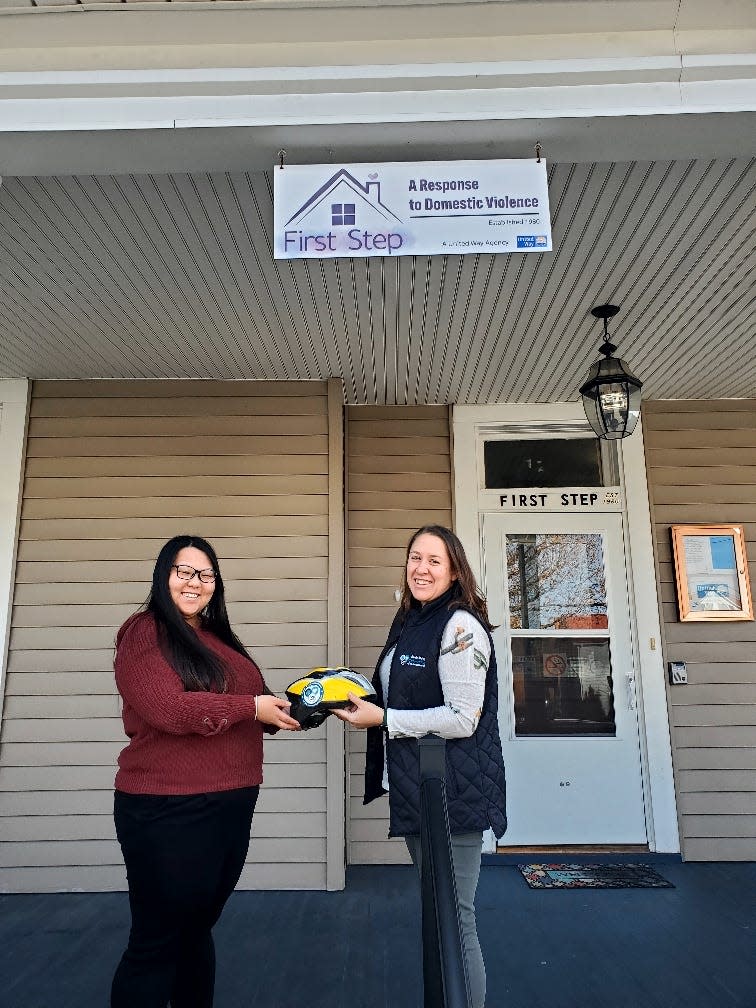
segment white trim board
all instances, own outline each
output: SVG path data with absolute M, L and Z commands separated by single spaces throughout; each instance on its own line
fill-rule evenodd
M 657 852 L 678 852 L 680 848 L 675 796 L 667 699 L 665 687 L 658 600 L 653 557 L 651 522 L 642 431 L 639 425 L 633 435 L 618 444 L 620 479 L 626 504 L 625 516 L 626 558 L 630 598 L 633 646 L 635 654 L 644 794 L 647 801 L 647 825 L 650 850 Z M 454 527 L 463 543 L 476 576 L 480 581 L 482 570 L 481 480 L 478 446 L 481 435 L 508 424 L 544 425 L 544 433 L 561 423 L 571 427 L 586 422 L 581 403 L 511 404 L 453 407 Z
M 756 107 L 756 81 L 749 78 L 684 82 L 668 81 L 477 89 L 340 92 L 313 94 L 239 94 L 162 97 L 156 96 L 61 98 L 0 98 L 2 132 L 135 129 L 210 128 L 237 126 L 282 126 L 354 123 L 391 123 L 611 117 L 753 111 Z
M 21 504 L 30 390 L 30 382 L 25 379 L 0 379 L 0 471 L 2 475 L 0 482 L 0 713 L 3 704 L 10 626 L 10 617 L 13 600 L 16 556 Z

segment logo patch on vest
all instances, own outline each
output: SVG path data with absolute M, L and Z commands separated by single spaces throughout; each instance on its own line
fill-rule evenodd
M 400 662 L 402 665 L 421 668 L 426 668 L 426 659 L 425 657 L 412 654 L 402 654 L 400 657 Z

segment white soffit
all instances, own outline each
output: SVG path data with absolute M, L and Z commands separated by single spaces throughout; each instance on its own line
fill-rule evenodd
M 420 403 L 573 400 L 601 339 L 589 308 L 607 300 L 623 306 L 611 333 L 650 397 L 724 397 L 756 394 L 754 284 L 756 5 L 741 0 L 714 5 L 707 0 L 513 0 L 509 2 L 259 0 L 239 3 L 53 4 L 30 8 L 19 0 L 0 0 L 0 245 L 0 377 L 176 377 L 302 379 L 342 376 L 349 403 Z M 548 164 L 555 253 L 296 262 L 275 262 L 271 250 L 271 167 L 281 147 L 295 163 L 529 157 L 539 139 Z
M 756 392 L 756 282 L 756 164 L 752 158 L 550 165 L 549 178 L 554 253 L 384 258 L 323 261 L 274 261 L 271 250 L 272 182 L 270 173 L 240 173 L 8 178 L 0 189 L 0 376 L 273 379 L 343 378 L 348 403 L 540 402 L 573 400 L 600 343 L 600 326 L 589 314 L 591 306 L 608 301 L 623 306 L 610 332 L 622 356 L 645 383 L 644 394 L 652 398 L 711 398 L 753 396 Z

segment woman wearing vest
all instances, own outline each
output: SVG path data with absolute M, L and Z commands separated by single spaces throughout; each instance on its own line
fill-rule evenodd
M 428 525 L 418 530 L 409 541 L 401 602 L 377 665 L 374 681 L 378 701 L 376 705 L 351 694 L 352 708 L 333 712 L 356 728 L 368 730 L 365 781 L 365 805 L 389 791 L 390 836 L 404 836 L 414 864 L 420 869 L 419 757 L 416 739 L 432 732 L 446 739 L 446 786 L 453 861 L 473 1008 L 484 1008 L 486 988 L 485 970 L 476 929 L 474 902 L 480 868 L 483 831 L 491 827 L 498 837 L 506 830 L 504 769 L 497 719 L 497 668 L 486 605 L 458 537 L 444 526 Z

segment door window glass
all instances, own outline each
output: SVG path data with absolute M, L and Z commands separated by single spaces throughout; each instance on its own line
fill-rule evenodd
M 609 643 L 606 639 L 567 637 L 513 637 L 512 642 L 512 658 L 516 736 L 550 735 L 612 735 L 616 734 Z
M 609 622 L 602 533 L 538 533 L 510 533 L 505 538 L 509 624 L 512 662 L 516 735 L 616 735 L 609 639 Z
M 602 542 L 601 534 L 536 533 L 506 536 L 506 554 L 510 623 L 511 629 L 560 629 L 565 630 L 608 629 L 608 616 Z

